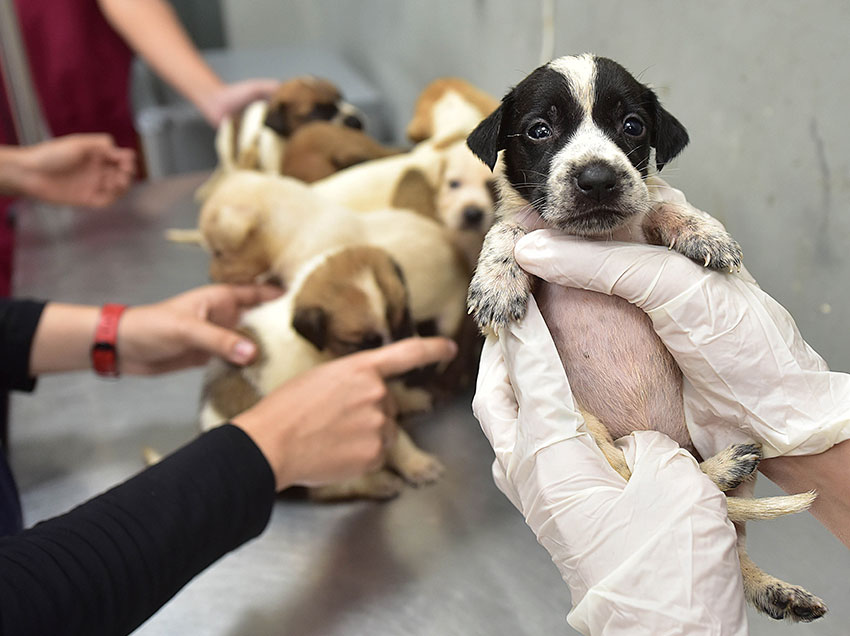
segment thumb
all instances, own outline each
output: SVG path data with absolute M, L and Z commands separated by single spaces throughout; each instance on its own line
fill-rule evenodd
M 568 236 L 552 230 L 539 230 L 528 234 L 519 241 L 515 249 L 515 258 L 524 270 L 551 283 L 619 296 L 648 312 L 658 308 L 676 298 L 704 284 L 706 278 L 716 274 L 685 257 L 664 247 L 642 244 L 589 240 Z
M 198 321 L 192 325 L 188 331 L 190 344 L 205 352 L 222 358 L 237 365 L 244 365 L 249 363 L 257 356 L 257 345 L 250 339 L 242 334 L 213 324 L 205 321 Z

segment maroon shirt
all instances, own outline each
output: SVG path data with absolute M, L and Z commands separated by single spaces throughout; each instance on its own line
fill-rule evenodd
M 119 146 L 138 149 L 138 137 L 133 127 L 129 98 L 129 72 L 133 53 L 103 17 L 96 0 L 15 0 L 21 34 L 25 46 L 36 91 L 50 130 L 54 136 L 80 132 L 105 132 L 111 134 Z M 14 244 L 14 232 L 7 218 L 9 200 L 0 199 L 0 295 L 8 296 L 10 291 Z M 15 144 L 16 140 L 3 86 L 0 81 L 0 144 Z

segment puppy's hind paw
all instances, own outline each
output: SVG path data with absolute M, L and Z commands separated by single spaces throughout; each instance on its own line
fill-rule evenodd
M 801 587 L 780 582 L 767 585 L 758 595 L 750 600 L 756 608 L 773 618 L 779 620 L 787 619 L 796 622 L 811 622 L 823 616 L 827 611 L 827 607 L 823 601 Z
M 733 489 L 752 476 L 763 457 L 761 446 L 755 443 L 735 444 L 730 446 L 714 456 L 701 463 L 700 468 L 717 486 L 720 490 L 725 492 Z

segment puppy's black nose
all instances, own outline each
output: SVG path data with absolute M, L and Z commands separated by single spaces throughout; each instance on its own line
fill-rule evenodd
M 343 125 L 354 129 L 361 130 L 363 129 L 363 122 L 357 116 L 353 115 L 347 115 L 343 120 Z
M 473 228 L 480 225 L 484 217 L 484 210 L 477 206 L 468 206 L 462 211 L 463 219 L 463 226 L 469 228 Z
M 617 179 L 615 171 L 606 163 L 597 162 L 590 164 L 584 168 L 578 176 L 576 181 L 579 188 L 585 195 L 598 201 L 602 201 L 614 195 L 616 191 Z

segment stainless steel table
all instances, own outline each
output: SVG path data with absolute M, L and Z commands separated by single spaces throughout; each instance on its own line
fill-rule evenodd
M 519 515 L 493 485 L 490 475 L 492 453 L 469 409 L 470 394 L 413 423 L 411 431 L 422 447 L 437 454 L 449 468 L 442 480 L 432 486 L 406 490 L 396 501 L 319 505 L 285 498 L 277 501 L 269 527 L 261 537 L 224 558 L 195 579 L 136 633 L 140 634 L 348 636 L 373 635 L 506 636 L 573 633 L 563 618 L 570 607 L 567 588 Z M 143 469 L 140 450 L 146 443 L 162 450 L 171 450 L 195 436 L 195 412 L 200 382 L 200 370 L 151 379 L 100 380 L 85 372 L 41 379 L 35 395 L 14 397 L 12 416 L 12 463 L 21 487 L 27 525 L 59 513 Z M 188 175 L 138 187 L 120 204 L 105 212 L 67 211 L 22 213 L 17 264 L 17 295 L 87 303 L 154 301 L 206 282 L 206 258 L 199 249 L 165 242 L 163 229 L 193 225 L 197 212 L 190 195 L 205 175 Z M 767 571 L 807 587 L 827 600 L 832 612 L 822 622 L 809 626 L 790 626 L 750 615 L 751 634 L 846 634 L 850 618 L 849 553 L 807 514 L 750 527 L 751 554 Z M 760 494 L 777 492 L 771 485 L 761 485 Z

